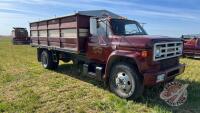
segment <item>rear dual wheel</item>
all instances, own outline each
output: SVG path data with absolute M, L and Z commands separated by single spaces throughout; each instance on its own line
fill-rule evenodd
M 121 62 L 121 63 L 116 64 L 111 70 L 110 78 L 109 80 L 109 84 L 110 90 L 120 97 L 123 98 L 130 99 L 128 98 L 135 99 L 142 95 L 144 87 L 141 78 L 140 79 L 139 75 L 133 66 L 129 64 Z
M 41 61 L 43 68 L 48 69 L 56 69 L 58 67 L 59 61 L 60 60 L 55 60 L 57 61 L 53 60 L 53 56 L 50 51 L 48 51 L 44 50 L 41 54 Z

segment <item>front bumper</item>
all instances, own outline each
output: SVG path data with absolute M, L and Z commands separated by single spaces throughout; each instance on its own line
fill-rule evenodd
M 185 64 L 179 64 L 178 66 L 172 67 L 172 68 L 161 71 L 153 72 L 152 71 L 150 72 L 143 73 L 144 79 L 144 85 L 147 86 L 152 86 L 162 82 L 165 82 L 175 78 L 176 76 L 183 73 L 185 69 Z M 158 81 L 157 79 L 159 75 L 165 75 L 163 80 L 162 81 Z

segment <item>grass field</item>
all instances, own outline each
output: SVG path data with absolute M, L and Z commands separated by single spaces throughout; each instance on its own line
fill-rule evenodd
M 0 39 L 0 112 L 17 113 L 27 113 L 38 112 L 42 113 L 46 112 L 53 113 L 57 112 L 78 113 L 76 112 L 85 113 L 92 113 L 101 112 L 110 113 L 114 112 L 125 113 L 166 113 L 170 112 L 179 113 L 200 113 L 200 60 L 188 59 L 181 59 L 181 62 L 187 64 L 186 70 L 184 74 L 180 75 L 177 80 L 183 83 L 189 83 L 188 92 L 188 101 L 183 105 L 179 107 L 170 107 L 161 100 L 159 98 L 160 89 L 157 87 L 145 90 L 143 97 L 136 102 L 129 100 L 128 101 L 120 98 L 109 92 L 108 89 L 104 88 L 102 83 L 82 76 L 77 75 L 75 71 L 76 69 L 74 65 L 70 63 L 68 64 L 61 63 L 58 69 L 54 71 L 46 70 L 43 69 L 36 59 L 36 49 L 29 46 L 16 46 L 11 44 L 9 39 Z

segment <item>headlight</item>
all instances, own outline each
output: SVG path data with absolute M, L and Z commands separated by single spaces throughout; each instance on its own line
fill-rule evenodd
M 161 49 L 160 48 L 156 48 L 155 52 L 155 56 L 158 57 L 162 56 L 161 55 Z

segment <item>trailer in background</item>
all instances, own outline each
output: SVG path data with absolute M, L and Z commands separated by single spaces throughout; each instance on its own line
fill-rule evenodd
M 28 32 L 26 28 L 16 27 L 14 27 L 12 31 L 12 43 L 15 44 L 30 44 L 30 37 L 28 36 Z
M 186 56 L 196 58 L 200 58 L 200 35 L 182 35 L 181 39 L 182 38 L 184 42 L 184 48 L 183 55 Z

